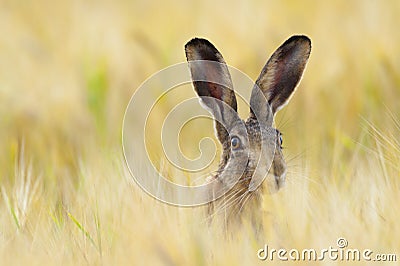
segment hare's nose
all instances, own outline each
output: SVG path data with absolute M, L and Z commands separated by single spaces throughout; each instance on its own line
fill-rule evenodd
M 282 188 L 284 186 L 286 177 L 286 171 L 285 171 L 279 176 L 275 175 L 275 177 L 274 175 L 277 186 L 278 189 Z

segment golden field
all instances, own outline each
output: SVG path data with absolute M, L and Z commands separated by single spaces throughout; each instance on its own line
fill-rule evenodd
M 207 38 L 222 52 L 228 64 L 241 70 L 255 80 L 270 54 L 292 34 L 305 34 L 312 39 L 312 53 L 300 86 L 289 104 L 277 115 L 276 124 L 284 135 L 284 151 L 289 167 L 286 187 L 277 193 L 265 196 L 263 210 L 264 235 L 260 237 L 271 248 L 323 249 L 335 245 L 339 237 L 346 238 L 349 248 L 370 249 L 377 253 L 397 254 L 397 262 L 374 262 L 380 265 L 396 265 L 400 259 L 400 178 L 400 60 L 399 1 L 236 1 L 230 2 L 202 1 L 191 3 L 187 1 L 47 1 L 14 1 L 0 0 L 0 7 L 0 214 L 0 265 L 248 265 L 274 263 L 257 259 L 257 250 L 263 247 L 256 241 L 251 229 L 245 226 L 225 237 L 218 226 L 208 226 L 200 208 L 177 208 L 155 200 L 142 191 L 133 181 L 125 164 L 121 143 L 122 124 L 125 109 L 133 92 L 150 76 L 161 69 L 185 60 L 183 45 L 194 36 Z M 211 121 L 202 130 L 186 128 L 186 134 L 214 137 Z M 183 150 L 197 149 L 198 142 L 183 141 Z M 335 265 L 343 262 L 327 260 L 312 263 L 319 265 Z M 159 133 L 153 132 L 152 138 L 159 138 Z

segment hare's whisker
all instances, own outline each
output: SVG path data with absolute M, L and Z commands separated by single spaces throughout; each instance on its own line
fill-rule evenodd
M 247 195 L 243 198 L 245 198 L 243 202 L 244 203 L 240 203 L 239 201 L 240 208 L 238 213 L 242 213 L 241 212 L 246 203 L 246 202 L 255 194 L 247 192 L 245 195 Z
M 224 200 L 223 204 L 217 209 L 214 212 L 215 214 L 222 211 L 225 211 L 239 200 L 240 200 L 240 197 L 236 197 L 243 191 L 239 190 L 237 191 L 231 195 L 230 196 L 227 200 Z M 225 199 L 224 197 L 223 199 Z

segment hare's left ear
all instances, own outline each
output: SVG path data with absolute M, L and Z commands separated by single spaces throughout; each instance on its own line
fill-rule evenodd
M 305 36 L 292 36 L 281 45 L 272 55 L 262 70 L 260 75 L 257 80 L 250 99 L 251 113 L 257 112 L 264 116 L 271 117 L 287 103 L 294 91 L 301 78 L 310 54 L 311 48 L 311 42 L 309 38 Z M 270 108 L 265 106 L 267 100 Z M 261 91 L 264 96 L 260 95 Z M 256 109 L 261 109 L 262 107 L 263 111 Z M 268 110 L 266 114 L 264 113 Z
M 185 51 L 191 74 L 194 87 L 203 104 L 206 108 L 214 116 L 217 136 L 222 145 L 228 140 L 228 134 L 229 130 L 238 119 L 237 110 L 237 103 L 230 74 L 227 66 L 220 52 L 207 40 L 198 38 L 194 38 L 185 45 Z

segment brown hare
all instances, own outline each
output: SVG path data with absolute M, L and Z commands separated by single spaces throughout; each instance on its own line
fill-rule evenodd
M 230 74 L 221 53 L 206 39 L 194 38 L 185 45 L 185 51 L 191 74 L 194 88 L 204 107 L 214 116 L 216 135 L 223 148 L 222 156 L 219 167 L 215 175 L 209 177 L 207 182 L 214 182 L 214 192 L 229 187 L 229 191 L 208 204 L 209 215 L 213 216 L 219 213 L 223 214 L 226 221 L 238 220 L 238 217 L 248 217 L 253 224 L 259 224 L 260 217 L 254 214 L 261 212 L 261 197 L 266 186 L 271 193 L 284 186 L 286 174 L 286 166 L 282 151 L 282 140 L 281 133 L 273 127 L 274 115 L 288 102 L 301 78 L 311 51 L 311 40 L 305 36 L 292 36 L 281 45 L 272 55 L 262 70 L 252 90 L 250 101 L 250 114 L 246 120 L 241 120 L 237 113 L 237 103 Z M 232 180 L 232 176 L 238 177 Z

